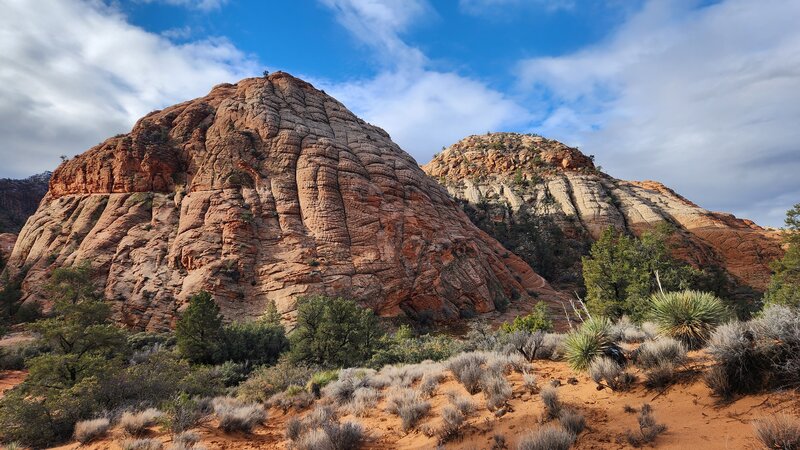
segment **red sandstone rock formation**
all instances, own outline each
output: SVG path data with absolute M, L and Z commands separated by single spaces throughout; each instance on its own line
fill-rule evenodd
M 635 182 L 615 179 L 597 170 L 592 161 L 578 150 L 538 136 L 509 133 L 494 133 L 486 135 L 468 137 L 446 149 L 422 169 L 446 186 L 451 194 L 473 204 L 488 201 L 506 204 L 513 210 L 525 209 L 535 214 L 551 215 L 567 234 L 578 239 L 595 239 L 608 226 L 638 234 L 662 222 L 668 222 L 678 229 L 676 255 L 698 267 L 717 266 L 724 268 L 738 282 L 758 290 L 765 288 L 770 276 L 768 263 L 782 254 L 778 233 L 761 228 L 749 220 L 738 219 L 730 214 L 711 212 L 699 207 L 660 183 L 651 181 Z
M 206 96 L 154 112 L 141 119 L 129 134 L 113 137 L 59 167 L 52 176 L 49 192 L 19 236 L 8 266 L 12 272 L 30 264 L 23 287 L 28 302 L 38 300 L 41 287 L 52 268 L 89 261 L 98 272 L 98 282 L 121 322 L 139 329 L 169 328 L 188 296 L 202 289 L 211 291 L 227 317 L 255 319 L 272 299 L 287 319 L 291 318 L 297 296 L 312 293 L 352 295 L 383 316 L 418 315 L 429 310 L 436 319 L 454 319 L 465 313 L 493 312 L 496 302 L 513 299 L 519 307 L 529 302 L 532 294 L 557 303 L 556 293 L 528 265 L 475 227 L 443 188 L 424 174 L 412 157 L 399 148 L 384 131 L 357 118 L 339 102 L 289 74 L 279 73 L 217 86 Z M 572 165 L 567 154 L 561 159 L 568 168 Z

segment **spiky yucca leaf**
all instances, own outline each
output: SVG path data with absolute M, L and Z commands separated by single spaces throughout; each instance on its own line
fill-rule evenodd
M 565 352 L 565 356 L 571 367 L 575 370 L 583 371 L 587 369 L 593 360 L 597 357 L 604 355 L 605 351 L 614 344 L 610 332 L 612 323 L 606 318 L 598 318 L 589 320 L 583 323 L 580 329 L 568 335 L 564 342 Z
M 660 333 L 683 342 L 691 349 L 700 348 L 707 340 L 715 328 L 730 318 L 730 313 L 722 301 L 711 293 L 688 290 L 654 294 L 651 298 L 650 311 L 651 317 L 658 324 Z

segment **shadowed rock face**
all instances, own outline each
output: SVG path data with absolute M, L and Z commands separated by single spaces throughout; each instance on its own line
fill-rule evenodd
M 610 226 L 638 235 L 662 222 L 668 222 L 676 227 L 676 256 L 698 267 L 718 266 L 724 269 L 736 282 L 760 291 L 765 288 L 770 276 L 769 262 L 782 255 L 778 232 L 763 229 L 751 221 L 739 219 L 729 214 L 712 212 L 699 207 L 658 182 L 650 181 L 637 182 L 615 179 L 597 170 L 592 160 L 577 150 L 555 141 L 536 136 L 510 133 L 493 133 L 488 135 L 470 136 L 446 149 L 422 168 L 445 186 L 452 195 L 473 205 L 489 202 L 504 204 L 512 211 L 548 216 L 573 240 L 591 242 Z M 506 220 L 501 215 L 494 220 Z
M 40 299 L 41 287 L 52 268 L 90 261 L 119 321 L 139 329 L 163 329 L 174 324 L 176 313 L 190 295 L 202 289 L 212 291 L 227 318 L 257 318 L 272 299 L 287 320 L 292 318 L 296 296 L 311 293 L 351 295 L 384 316 L 429 315 L 445 321 L 465 314 L 493 312 L 496 303 L 513 298 L 521 306 L 530 302 L 529 293 L 557 303 L 556 293 L 525 263 L 475 227 L 443 188 L 424 174 L 412 157 L 392 142 L 386 132 L 355 117 L 343 105 L 307 83 L 280 72 L 267 77 L 216 86 L 209 95 L 149 114 L 138 122 L 129 134 L 114 137 L 60 166 L 53 175 L 47 196 L 20 234 L 9 263 L 12 272 L 31 265 L 23 286 L 28 302 Z
M 24 179 L 0 179 L 0 233 L 18 233 L 21 229 L 30 215 L 35 212 L 40 202 L 47 192 L 50 173 L 47 172 Z

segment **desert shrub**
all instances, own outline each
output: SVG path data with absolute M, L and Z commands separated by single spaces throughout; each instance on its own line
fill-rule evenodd
M 209 364 L 215 362 L 218 355 L 222 332 L 222 315 L 211 294 L 204 290 L 190 297 L 188 306 L 181 316 L 176 325 L 175 334 L 178 348 L 182 355 L 193 362 Z
M 309 296 L 298 299 L 296 326 L 290 337 L 291 343 L 290 359 L 296 363 L 303 363 L 328 367 L 355 367 L 367 362 L 376 350 L 383 332 L 372 310 L 360 307 L 356 302 L 342 298 L 330 298 L 323 296 Z
M 464 414 L 456 406 L 448 405 L 442 409 L 442 423 L 441 427 L 438 431 L 438 438 L 441 443 L 447 442 L 458 436 L 459 433 L 466 419 Z
M 530 333 L 534 333 L 538 331 L 546 332 L 553 329 L 553 325 L 552 321 L 549 317 L 547 306 L 544 302 L 538 302 L 533 309 L 528 315 L 515 317 L 512 323 L 502 324 L 501 329 L 507 333 L 512 333 L 516 331 L 524 331 Z
M 605 357 L 601 357 L 593 360 L 589 367 L 589 372 L 590 376 L 597 384 L 602 385 L 603 383 L 615 391 L 620 391 L 628 389 L 634 380 L 633 375 L 625 371 L 623 367 L 610 358 Z
M 546 334 L 541 331 L 530 332 L 521 330 L 510 332 L 505 338 L 506 344 L 505 351 L 516 351 L 529 361 L 536 359 L 538 354 L 541 356 L 544 347 Z
M 461 383 L 471 395 L 479 391 L 480 385 L 480 379 L 483 373 L 481 366 L 486 362 L 486 358 L 485 354 L 475 352 L 471 353 L 463 353 L 455 356 L 446 361 L 445 365 L 452 373 L 455 379 Z
M 574 370 L 586 370 L 595 358 L 606 355 L 618 349 L 614 343 L 610 334 L 610 321 L 603 318 L 588 321 L 583 323 L 580 329 L 568 335 L 564 341 L 566 359 Z
M 147 439 L 143 439 L 127 440 L 122 442 L 121 446 L 123 450 L 161 450 L 163 446 L 162 442 L 156 439 L 151 438 Z
M 199 433 L 192 431 L 187 431 L 175 435 L 173 438 L 173 443 L 170 450 L 190 450 L 195 449 L 199 450 L 199 447 L 197 445 L 200 440 L 200 436 Z
M 577 411 L 570 409 L 563 409 L 559 415 L 558 419 L 561 426 L 572 435 L 577 436 L 583 431 L 586 425 L 586 421 L 583 415 Z
M 756 392 L 766 384 L 767 373 L 770 366 L 768 358 L 756 344 L 756 336 L 749 324 L 734 322 L 720 326 L 712 335 L 707 350 L 717 364 L 706 373 L 705 381 L 715 394 L 727 398 L 736 393 L 743 393 Z
M 525 436 L 521 439 L 517 446 L 517 450 L 568 450 L 576 438 L 569 432 L 561 427 L 551 426 L 544 426 L 535 432 Z
M 655 388 L 662 388 L 668 386 L 675 380 L 676 372 L 676 368 L 674 364 L 669 362 L 664 362 L 656 366 L 650 368 L 645 371 L 645 386 L 652 389 Z
M 495 410 L 506 404 L 512 395 L 512 388 L 503 374 L 495 372 L 487 371 L 480 379 L 480 385 L 486 399 L 486 405 L 489 410 Z
M 119 421 L 120 426 L 127 435 L 137 436 L 147 433 L 148 429 L 149 428 L 157 424 L 163 413 L 155 408 L 150 408 L 137 413 L 124 412 Z
M 417 364 L 427 360 L 434 361 L 442 361 L 464 350 L 464 345 L 461 341 L 445 335 L 432 335 L 426 334 L 416 337 L 408 326 L 401 326 L 395 333 L 382 336 L 378 345 L 368 364 L 369 367 L 379 368 L 391 364 Z
M 354 392 L 352 400 L 350 402 L 347 406 L 349 412 L 356 416 L 363 417 L 368 416 L 374 409 L 377 403 L 380 399 L 382 395 L 379 391 L 371 387 L 360 387 Z
M 263 366 L 253 371 L 247 380 L 240 384 L 236 390 L 237 397 L 247 402 L 266 402 L 272 395 L 285 390 L 292 385 L 305 386 L 316 372 L 315 370 L 301 364 L 296 364 L 283 357 L 275 366 Z
M 506 439 L 505 435 L 499 433 L 495 433 L 492 438 L 492 445 L 491 450 L 505 450 L 508 448 Z
M 767 449 L 795 450 L 800 449 L 800 421 L 793 417 L 783 414 L 770 416 L 757 420 L 753 423 L 755 436 L 763 445 Z
M 378 388 L 382 388 L 390 386 L 395 387 L 409 387 L 414 383 L 422 379 L 426 374 L 434 372 L 441 372 L 443 369 L 441 364 L 429 361 L 418 364 L 395 366 L 391 365 L 383 367 L 375 376 L 370 379 L 369 384 L 373 387 Z
M 192 397 L 185 393 L 182 393 L 177 395 L 164 404 L 166 414 L 163 420 L 164 425 L 174 434 L 179 434 L 193 427 L 205 416 L 211 411 L 206 408 L 202 401 Z
M 721 300 L 710 293 L 687 290 L 681 291 L 655 294 L 651 297 L 650 310 L 650 315 L 663 334 L 683 342 L 690 349 L 700 348 L 707 340 L 715 328 L 723 323 L 730 317 L 730 313 Z
M 655 340 L 648 340 L 642 343 L 635 353 L 635 364 L 642 369 L 649 369 L 668 363 L 679 365 L 685 363 L 687 356 L 687 350 L 684 344 L 674 339 L 667 337 L 663 337 Z
M 323 389 L 323 394 L 327 397 L 331 398 L 337 405 L 342 406 L 350 402 L 353 398 L 355 391 L 360 388 L 369 386 L 370 378 L 375 375 L 375 371 L 371 369 L 353 368 L 349 368 L 340 370 L 337 380 L 330 383 Z
M 769 362 L 771 377 L 770 381 L 773 386 L 800 386 L 800 308 L 791 308 L 783 306 L 770 306 L 764 310 L 758 319 L 750 322 L 754 334 L 758 339 L 759 350 Z
M 542 389 L 540 394 L 544 407 L 545 417 L 548 419 L 555 419 L 560 415 L 563 406 L 559 398 L 556 388 L 552 387 L 547 387 Z
M 534 394 L 539 391 L 539 387 L 537 383 L 537 377 L 532 373 L 523 373 L 523 385 L 530 393 Z
M 434 392 L 444 378 L 443 367 L 439 365 L 437 365 L 423 375 L 420 382 L 418 389 L 423 395 L 428 397 L 432 396 Z
M 351 422 L 339 423 L 333 410 L 329 407 L 319 407 L 303 419 L 293 418 L 287 422 L 286 436 L 292 441 L 292 447 L 301 450 L 354 450 L 361 446 L 366 437 L 366 433 L 360 425 Z
M 638 430 L 629 430 L 627 433 L 627 439 L 630 444 L 635 447 L 639 447 L 645 444 L 652 443 L 659 435 L 665 431 L 667 427 L 665 425 L 657 423 L 652 414 L 652 407 L 648 404 L 643 404 L 639 412 L 637 419 L 639 427 Z
M 282 409 L 285 412 L 292 408 L 299 410 L 305 409 L 313 403 L 315 399 L 314 395 L 308 392 L 304 388 L 294 385 L 288 388 L 284 391 L 273 395 L 265 404 L 268 407 L 274 407 Z
M 448 391 L 447 396 L 450 404 L 457 408 L 463 415 L 468 416 L 475 410 L 475 405 L 472 399 L 468 397 L 459 395 L 456 391 Z
M 612 326 L 611 333 L 615 341 L 620 341 L 630 343 L 635 343 L 642 342 L 648 339 L 652 339 L 656 336 L 657 332 L 652 323 L 644 324 L 640 326 L 632 322 L 628 316 L 624 316 Z
M 388 399 L 386 408 L 389 413 L 394 414 L 400 417 L 402 421 L 402 427 L 404 431 L 410 430 L 417 424 L 419 420 L 427 414 L 430 409 L 430 403 L 424 400 L 417 391 L 406 388 L 400 388 L 391 393 Z
M 256 403 L 244 404 L 230 397 L 215 398 L 213 404 L 215 414 L 219 421 L 219 428 L 227 433 L 239 431 L 247 433 L 251 432 L 254 426 L 261 424 L 266 420 L 267 415 L 262 405 Z
M 76 423 L 74 433 L 75 439 L 82 444 L 85 444 L 93 440 L 106 434 L 106 433 L 110 427 L 110 422 L 108 418 L 99 418 L 97 419 L 83 421 Z

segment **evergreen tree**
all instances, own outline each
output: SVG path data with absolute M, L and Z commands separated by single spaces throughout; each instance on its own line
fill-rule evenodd
M 355 367 L 362 364 L 370 358 L 376 349 L 380 338 L 383 334 L 377 319 L 372 311 L 361 307 L 351 300 L 338 297 L 332 298 L 316 295 L 298 299 L 298 313 L 296 327 L 290 336 L 291 346 L 290 354 L 292 361 L 327 367 Z
M 784 232 L 783 238 L 787 248 L 783 257 L 772 264 L 773 274 L 764 297 L 765 305 L 780 305 L 800 307 L 800 202 L 788 211 L 785 221 L 786 226 Z
M 203 291 L 190 297 L 187 308 L 177 323 L 175 333 L 178 348 L 181 354 L 192 362 L 207 364 L 213 363 L 216 359 L 222 332 L 222 318 L 219 308 L 209 292 Z
M 583 269 L 584 281 L 587 291 L 586 298 L 588 308 L 595 314 L 616 319 L 624 315 L 630 316 L 635 320 L 640 320 L 644 317 L 650 295 L 659 291 L 656 273 L 664 291 L 671 291 L 687 289 L 699 284 L 703 277 L 702 273 L 671 257 L 667 243 L 669 236 L 674 231 L 665 224 L 642 234 L 641 238 L 624 235 L 609 227 L 592 246 L 589 257 L 583 257 Z

